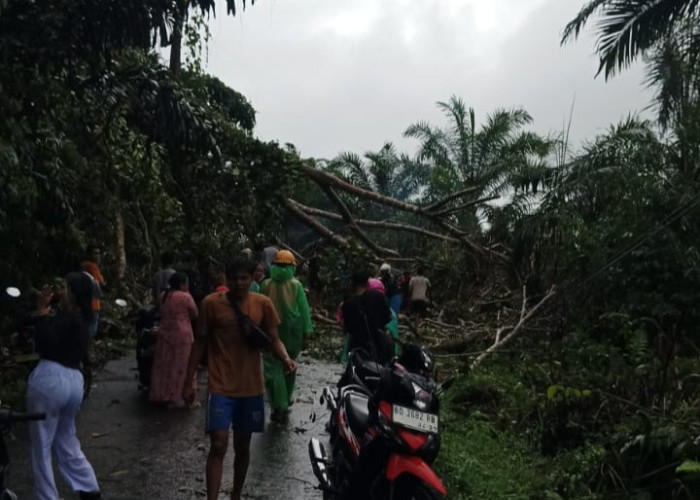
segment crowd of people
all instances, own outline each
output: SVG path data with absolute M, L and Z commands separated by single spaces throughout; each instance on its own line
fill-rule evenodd
M 233 433 L 234 466 L 232 499 L 240 500 L 248 467 L 252 433 L 262 432 L 266 422 L 263 398 L 266 393 L 273 422 L 285 422 L 294 401 L 298 358 L 313 331 L 310 310 L 304 285 L 297 278 L 298 263 L 294 253 L 268 245 L 258 256 L 246 248 L 226 266 L 211 261 L 203 277 L 192 254 L 183 254 L 178 265 L 174 252 L 164 252 L 152 282 L 153 307 L 160 319 L 150 383 L 150 401 L 171 408 L 194 408 L 202 405 L 197 399 L 197 371 L 207 367 L 206 430 L 211 441 L 206 467 L 207 499 L 218 498 L 230 429 Z M 51 463 L 52 450 L 68 485 L 84 499 L 101 499 L 100 489 L 93 470 L 81 450 L 75 431 L 75 418 L 82 400 L 83 381 L 79 366 L 89 342 L 97 334 L 101 297 L 105 281 L 99 269 L 100 248 L 91 244 L 79 272 L 69 274 L 61 291 L 43 288 L 37 303 L 38 325 L 36 343 L 41 360 L 28 379 L 27 409 L 47 413 L 47 420 L 31 423 L 31 456 L 36 497 L 41 500 L 56 500 L 58 496 Z M 350 349 L 361 348 L 378 361 L 385 362 L 398 353 L 398 314 L 407 307 L 418 318 L 426 314 L 430 281 L 420 273 L 394 276 L 390 264 L 382 264 L 375 278 L 369 271 L 356 271 L 351 275 L 350 291 L 338 308 L 337 318 L 346 331 L 343 360 Z M 58 312 L 52 314 L 49 307 L 55 292 L 61 296 Z

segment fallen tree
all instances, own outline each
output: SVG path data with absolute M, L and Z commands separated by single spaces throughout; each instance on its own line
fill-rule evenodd
M 285 198 L 282 203 L 288 213 L 313 230 L 321 237 L 342 248 L 348 248 L 348 240 L 334 232 L 313 217 L 315 216 L 344 222 L 346 228 L 379 258 L 401 257 L 401 253 L 393 249 L 383 247 L 371 239 L 360 227 L 371 227 L 410 232 L 456 244 L 460 244 L 470 252 L 480 258 L 494 257 L 503 262 L 507 262 L 508 258 L 505 254 L 484 248 L 473 241 L 467 233 L 454 225 L 449 220 L 450 215 L 465 209 L 493 199 L 493 197 L 485 197 L 469 201 L 452 208 L 444 208 L 451 202 L 478 191 L 474 186 L 460 190 L 428 206 L 423 206 L 392 198 L 376 192 L 353 185 L 329 173 L 305 164 L 299 164 L 298 168 L 302 174 L 316 183 L 340 213 L 335 213 L 307 206 L 290 198 Z M 359 219 L 354 216 L 339 195 L 338 191 L 375 203 L 416 215 L 445 232 L 438 232 L 414 225 L 391 222 Z

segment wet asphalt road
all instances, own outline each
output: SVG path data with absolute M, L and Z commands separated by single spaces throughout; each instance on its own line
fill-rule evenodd
M 209 440 L 204 431 L 205 410 L 166 410 L 153 407 L 137 390 L 135 356 L 130 356 L 109 362 L 95 378 L 90 398 L 84 405 L 77 421 L 78 433 L 84 452 L 94 467 L 106 500 L 147 499 L 169 500 L 201 498 L 205 496 L 205 464 Z M 327 413 L 319 401 L 321 389 L 339 379 L 341 366 L 301 357 L 299 364 L 298 387 L 289 422 L 285 424 L 270 423 L 267 409 L 268 423 L 264 435 L 254 435 L 251 447 L 251 460 L 243 498 L 284 500 L 321 499 L 308 459 L 307 446 L 310 436 L 323 436 Z M 31 498 L 31 475 L 27 456 L 26 429 L 16 426 L 14 433 L 17 439 L 8 441 L 12 460 L 11 485 L 21 499 Z M 232 452 L 230 439 L 220 498 L 229 498 L 232 484 Z M 75 498 L 56 471 L 57 482 L 63 499 Z M 206 389 L 206 375 L 200 374 L 199 400 L 204 401 Z

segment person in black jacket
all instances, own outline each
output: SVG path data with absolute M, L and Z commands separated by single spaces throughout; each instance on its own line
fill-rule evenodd
M 393 341 L 385 326 L 392 318 L 388 303 L 384 295 L 380 292 L 367 289 L 370 274 L 364 270 L 352 273 L 351 284 L 354 293 L 342 303 L 342 314 L 343 324 L 348 336 L 348 351 L 357 348 L 361 348 L 371 355 L 373 359 L 381 363 L 385 363 L 390 360 L 393 354 Z
M 55 500 L 59 498 L 54 478 L 51 454 L 55 454 L 59 470 L 73 491 L 78 492 L 81 499 L 101 499 L 100 489 L 93 469 L 83 453 L 76 435 L 75 419 L 83 398 L 83 377 L 79 368 L 81 361 L 85 356 L 89 339 L 88 326 L 92 317 L 93 282 L 85 273 L 71 273 L 66 276 L 65 285 L 59 293 L 59 310 L 53 315 L 50 308 L 54 292 L 46 285 L 38 296 L 35 341 L 40 360 L 36 368 L 30 374 L 27 385 L 26 405 L 28 412 L 46 412 L 46 420 L 30 422 L 31 463 L 33 472 L 35 497 L 39 500 Z

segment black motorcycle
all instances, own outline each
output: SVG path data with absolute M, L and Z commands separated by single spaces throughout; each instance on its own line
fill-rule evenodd
M 318 439 L 312 438 L 309 444 L 309 452 L 312 466 L 326 500 L 352 499 L 356 498 L 410 500 L 432 500 L 442 498 L 447 494 L 446 488 L 430 466 L 439 453 L 439 405 L 436 383 L 425 375 L 425 369 L 433 370 L 429 363 L 412 367 L 418 373 L 409 371 L 396 359 L 385 367 L 373 362 L 362 352 L 351 355 L 337 392 L 327 388 L 322 395 L 332 413 L 329 424 L 330 450 L 328 454 Z
M 384 367 L 372 358 L 368 352 L 362 349 L 354 349 L 349 354 L 345 370 L 338 384 L 338 389 L 350 385 L 360 386 L 369 394 L 374 393 L 380 380 L 380 370 Z M 435 368 L 433 357 L 425 348 L 416 344 L 407 343 L 402 345 L 402 354 L 395 362 L 411 373 L 419 375 L 427 379 L 432 379 Z

